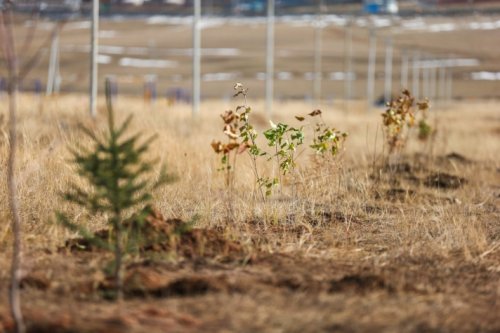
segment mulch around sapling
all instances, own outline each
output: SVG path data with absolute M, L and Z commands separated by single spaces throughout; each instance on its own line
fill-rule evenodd
M 147 207 L 143 210 L 147 212 L 146 216 L 143 220 L 133 219 L 124 222 L 124 229 L 130 236 L 137 236 L 137 249 L 141 252 L 172 252 L 180 256 L 187 258 L 203 257 L 207 258 L 230 258 L 240 256 L 244 254 L 244 248 L 239 242 L 227 239 L 218 229 L 196 228 L 192 226 L 192 222 L 188 222 L 178 219 L 167 219 L 157 210 L 151 207 Z M 96 245 L 96 242 L 83 238 L 75 238 L 67 241 L 61 251 L 68 250 L 71 252 L 80 251 L 101 251 L 102 249 Z M 109 229 L 103 229 L 96 232 L 95 235 L 101 242 L 108 242 L 112 236 Z

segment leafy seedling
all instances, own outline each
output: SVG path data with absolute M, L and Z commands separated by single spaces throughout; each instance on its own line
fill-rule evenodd
M 415 125 L 415 110 L 414 105 L 415 103 L 414 98 L 408 90 L 403 90 L 402 94 L 397 99 L 387 103 L 387 110 L 382 114 L 384 130 L 390 154 L 400 150 L 405 146 L 409 129 Z

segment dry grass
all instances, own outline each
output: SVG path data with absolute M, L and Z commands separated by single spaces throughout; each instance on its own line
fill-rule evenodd
M 218 229 L 226 238 L 239 241 L 254 262 L 249 266 L 230 263 L 225 269 L 212 261 L 200 271 L 190 264 L 171 263 L 171 257 L 158 256 L 172 265 L 162 273 L 173 278 L 200 273 L 213 292 L 181 298 L 151 299 L 144 304 L 157 309 L 172 309 L 171 315 L 131 314 L 139 323 L 123 323 L 132 331 L 162 331 L 153 324 L 153 316 L 169 317 L 180 331 L 219 331 L 224 327 L 232 331 L 381 331 L 494 331 L 500 329 L 500 322 L 494 314 L 499 305 L 500 249 L 500 209 L 498 105 L 485 103 L 450 105 L 432 113 L 430 119 L 438 131 L 430 149 L 417 141 L 411 142 L 400 162 L 412 166 L 411 172 L 383 172 L 378 180 L 383 150 L 380 113 L 366 114 L 363 105 L 352 105 L 347 115 L 340 104 L 323 108 L 326 122 L 350 133 L 341 156 L 332 163 L 318 164 L 305 152 L 298 160 L 301 166 L 293 179 L 299 190 L 295 197 L 286 185 L 283 195 L 275 195 L 264 203 L 253 197 L 253 175 L 246 155 L 238 159 L 235 192 L 228 199 L 222 174 L 216 171 L 218 159 L 210 147 L 211 139 L 223 139 L 219 114 L 238 103 L 205 102 L 199 119 L 192 119 L 188 105 L 168 106 L 159 100 L 154 106 L 121 96 L 115 107 L 121 119 L 130 113 L 135 114 L 133 129 L 147 134 L 157 133 L 160 137 L 152 146 L 151 157 L 159 157 L 169 171 L 179 176 L 179 181 L 157 192 L 154 205 L 166 216 L 187 220 L 196 215 L 200 216 L 198 227 Z M 26 271 L 42 274 L 58 286 L 42 292 L 28 288 L 25 292 L 33 300 L 26 310 L 35 318 L 46 305 L 45 319 L 57 312 L 61 297 L 73 304 L 79 304 L 78 284 L 66 275 L 78 277 L 99 271 L 99 258 L 85 255 L 75 263 L 54 252 L 71 234 L 52 223 L 55 210 L 69 211 L 76 222 L 88 223 L 94 231 L 102 227 L 102 221 L 66 204 L 58 195 L 75 177 L 70 163 L 68 148 L 87 139 L 76 130 L 79 121 L 100 129 L 106 126 L 102 114 L 94 125 L 87 116 L 85 97 L 71 95 L 39 101 L 29 96 L 22 96 L 20 107 L 18 182 L 27 251 L 29 255 Z M 436 171 L 465 178 L 468 183 L 456 189 L 426 187 L 424 179 Z M 311 107 L 302 103 L 276 104 L 273 120 L 295 123 L 293 116 L 311 111 Z M 9 236 L 5 178 L 2 171 L 0 198 L 1 211 L 0 246 L 7 255 Z M 102 319 L 106 328 L 106 313 L 113 313 L 113 306 L 93 296 L 83 317 Z M 262 102 L 249 100 L 254 110 L 252 119 L 259 129 L 268 128 Z M 79 306 L 68 307 L 68 321 L 80 331 L 98 329 L 75 317 Z M 0 160 L 5 163 L 7 150 L 5 118 L 1 123 Z M 444 157 L 452 151 L 465 156 L 468 160 Z M 234 208 L 234 219 L 228 219 L 227 205 L 230 200 Z M 3 291 L 7 276 L 2 269 L 0 279 Z M 125 307 L 131 311 L 138 303 L 132 300 Z M 0 257 L 0 263 L 6 268 L 6 255 Z M 141 324 L 140 315 L 150 318 Z

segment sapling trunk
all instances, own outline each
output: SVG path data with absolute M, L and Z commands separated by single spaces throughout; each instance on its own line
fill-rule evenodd
M 263 202 L 265 201 L 265 197 L 261 186 L 258 186 L 258 182 L 260 178 L 260 176 L 258 172 L 257 161 L 257 157 L 254 153 L 253 155 L 248 149 L 248 154 L 252 157 L 252 162 L 253 170 L 255 178 L 254 191 L 256 186 L 258 187 L 261 198 Z M 245 111 L 250 110 L 248 107 L 246 90 L 243 89 L 244 105 Z M 253 147 L 256 147 L 256 143 L 254 135 L 249 135 L 250 140 Z M 244 125 L 248 128 L 249 126 L 249 122 L 247 117 Z
M 22 314 L 20 306 L 20 291 L 21 269 L 22 256 L 21 227 L 22 222 L 20 215 L 15 173 L 15 167 L 17 143 L 16 136 L 16 118 L 17 84 L 11 81 L 8 94 L 9 94 L 9 140 L 10 144 L 8 164 L 8 171 L 7 175 L 8 179 L 9 203 L 12 216 L 12 227 L 14 239 L 13 242 L 13 248 L 11 268 L 11 284 L 9 296 L 11 308 L 11 312 L 16 324 L 16 333 L 25 332 Z
M 276 143 L 275 148 L 275 154 L 276 164 L 279 182 L 280 194 L 281 196 L 283 193 L 283 183 L 282 174 L 280 166 L 280 161 L 278 153 L 279 149 L 278 147 L 278 143 Z
M 116 298 L 120 303 L 123 299 L 123 271 L 122 264 L 123 260 L 122 237 L 122 208 L 120 202 L 120 187 L 118 173 L 120 173 L 119 148 L 118 137 L 114 122 L 114 114 L 112 104 L 112 99 L 110 81 L 106 79 L 105 89 L 108 114 L 108 123 L 110 135 L 110 151 L 112 152 L 111 165 L 111 169 L 114 174 L 111 191 L 112 191 L 111 197 L 114 217 L 113 215 L 110 225 L 114 228 L 115 238 L 114 250 L 115 258 L 114 275 L 116 287 Z
M 119 303 L 123 300 L 123 279 L 124 281 L 123 274 L 123 269 L 122 265 L 123 259 L 122 238 L 122 234 L 121 215 L 118 211 L 113 219 L 113 224 L 115 231 L 115 247 L 114 251 L 115 255 L 115 270 L 114 275 L 116 287 L 116 298 Z
M 12 315 L 15 321 L 17 333 L 25 332 L 22 314 L 20 306 L 20 289 L 22 253 L 21 232 L 21 227 L 22 223 L 19 211 L 19 204 L 17 191 L 15 171 L 17 143 L 16 134 L 16 119 L 17 97 L 17 79 L 9 75 L 11 78 L 8 91 L 9 99 L 9 139 L 10 145 L 8 163 L 8 169 L 7 176 L 8 180 L 9 202 L 12 218 L 12 227 L 14 239 L 13 242 L 13 249 L 11 269 L 11 286 L 9 295 Z

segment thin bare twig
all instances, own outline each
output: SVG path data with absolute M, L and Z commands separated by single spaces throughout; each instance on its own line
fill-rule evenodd
M 19 211 L 19 204 L 16 185 L 15 168 L 17 143 L 16 132 L 16 117 L 18 82 L 18 62 L 13 35 L 12 3 L 10 1 L 5 3 L 0 13 L 0 34 L 8 71 L 9 121 L 9 139 L 10 147 L 9 151 L 7 177 L 9 202 L 12 218 L 12 228 L 14 237 L 13 244 L 13 250 L 11 268 L 11 284 L 9 292 L 9 298 L 12 316 L 15 321 L 15 333 L 23 333 L 26 331 L 21 310 L 20 293 L 21 267 L 22 258 L 21 227 L 22 222 Z

